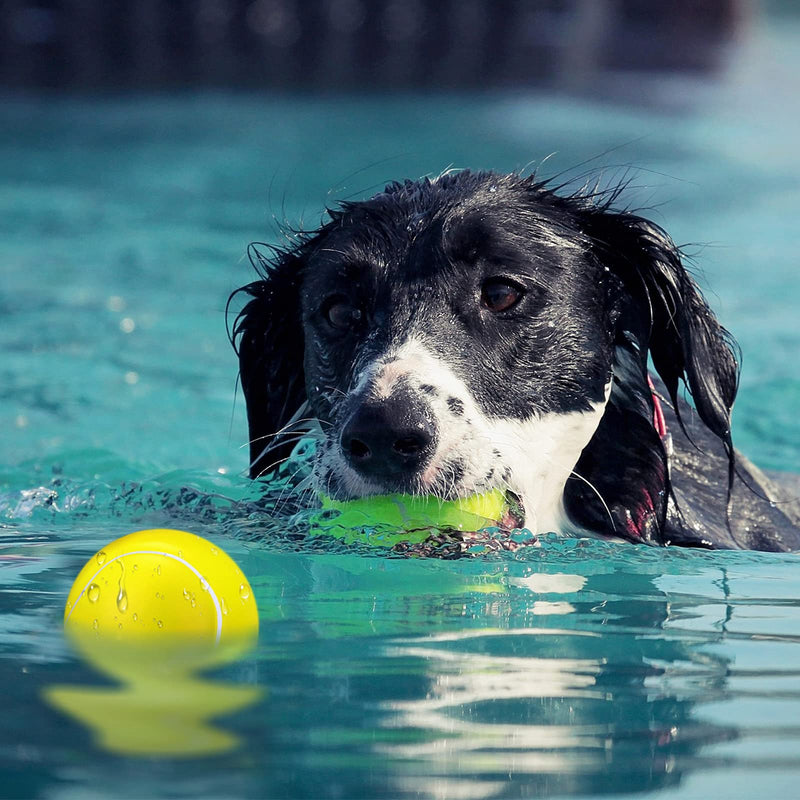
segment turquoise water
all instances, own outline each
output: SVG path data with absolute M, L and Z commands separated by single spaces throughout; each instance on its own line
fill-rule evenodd
M 221 94 L 87 98 L 4 97 L 0 109 L 0 418 L 4 454 L 0 471 L 0 683 L 4 694 L 0 746 L 0 795 L 17 797 L 396 797 L 471 798 L 644 795 L 662 798 L 792 796 L 800 776 L 800 575 L 796 554 L 702 553 L 547 538 L 540 547 L 457 560 L 398 558 L 378 548 L 298 539 L 304 519 L 289 517 L 288 502 L 263 505 L 246 477 L 246 426 L 223 315 L 228 292 L 252 278 L 243 254 L 249 240 L 275 238 L 273 217 L 315 225 L 325 204 L 366 193 L 386 180 L 464 166 L 511 170 L 550 156 L 541 173 L 604 168 L 607 177 L 633 177 L 629 196 L 691 250 L 713 305 L 741 342 L 746 360 L 734 431 L 739 447 L 765 468 L 800 470 L 800 400 L 797 256 L 800 29 L 790 24 L 749 32 L 724 80 L 714 84 L 652 83 L 636 105 L 544 94 L 310 98 Z M 261 634 L 255 652 L 206 676 L 209 682 L 260 689 L 259 699 L 213 723 L 235 737 L 227 749 L 195 759 L 106 752 L 83 724 L 48 705 L 41 694 L 55 683 L 107 687 L 111 683 L 69 649 L 61 632 L 61 616 L 69 587 L 85 561 L 106 542 L 133 530 L 160 526 L 192 530 L 225 547 L 249 576 L 260 608 Z M 182 731 L 190 751 L 195 731 Z

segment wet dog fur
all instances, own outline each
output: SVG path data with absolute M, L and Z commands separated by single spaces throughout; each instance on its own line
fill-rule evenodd
M 782 550 L 800 548 L 797 504 L 781 502 L 777 488 L 733 447 L 729 420 L 738 385 L 737 351 L 684 266 L 681 253 L 663 229 L 638 214 L 614 209 L 620 192 L 564 194 L 534 177 L 463 171 L 434 179 L 393 183 L 369 200 L 344 203 L 328 212 L 328 221 L 267 258 L 253 250 L 260 278 L 239 291 L 248 298 L 232 329 L 248 413 L 252 477 L 265 475 L 290 454 L 301 419 L 319 420 L 322 432 L 314 467 L 316 488 L 340 500 L 395 491 L 430 494 L 449 499 L 500 487 L 519 498 L 530 530 L 596 535 L 664 545 Z M 655 403 L 664 408 L 669 434 L 654 426 Z M 692 406 L 678 396 L 682 385 L 691 394 Z

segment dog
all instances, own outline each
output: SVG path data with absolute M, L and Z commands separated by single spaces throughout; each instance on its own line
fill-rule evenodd
M 800 508 L 732 446 L 730 418 L 739 380 L 738 347 L 716 318 L 683 263 L 682 253 L 662 228 L 638 214 L 616 208 L 622 189 L 571 192 L 535 176 L 464 171 L 429 179 L 391 183 L 370 199 L 339 204 L 315 232 L 295 233 L 291 244 L 268 258 L 253 250 L 260 278 L 239 290 L 248 299 L 231 329 L 247 409 L 252 477 L 262 477 L 287 458 L 306 419 L 322 426 L 312 474 L 316 488 L 339 500 L 402 491 L 454 499 L 500 487 L 516 500 L 520 524 L 532 531 L 598 536 L 649 544 L 784 551 L 800 548 Z M 680 395 L 681 383 L 691 396 L 691 404 Z

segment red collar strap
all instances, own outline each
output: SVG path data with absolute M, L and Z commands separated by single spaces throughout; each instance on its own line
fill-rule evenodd
M 651 393 L 653 402 L 654 414 L 653 423 L 656 430 L 662 439 L 667 439 L 668 432 L 661 402 L 654 385 L 648 375 L 648 383 Z

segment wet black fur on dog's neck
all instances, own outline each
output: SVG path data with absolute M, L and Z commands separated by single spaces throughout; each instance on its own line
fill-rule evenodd
M 455 363 L 469 378 L 469 390 L 488 416 L 522 420 L 532 414 L 582 412 L 609 396 L 603 415 L 564 489 L 564 507 L 574 529 L 651 543 L 780 549 L 800 543 L 790 535 L 773 548 L 763 531 L 752 541 L 731 533 L 725 502 L 720 520 L 692 527 L 691 490 L 677 503 L 666 445 L 653 424 L 653 396 L 648 380 L 648 356 L 676 415 L 676 433 L 683 427 L 682 415 L 696 413 L 677 396 L 682 382 L 691 394 L 701 429 L 693 428 L 693 439 L 718 441 L 726 468 L 715 478 L 727 502 L 735 482 L 736 457 L 731 440 L 730 413 L 737 392 L 738 366 L 731 337 L 719 324 L 682 263 L 680 251 L 662 229 L 634 213 L 612 210 L 619 193 L 558 195 L 548 183 L 513 175 L 462 172 L 437 179 L 393 184 L 368 201 L 345 204 L 329 212 L 331 220 L 267 260 L 253 247 L 250 255 L 262 277 L 241 290 L 251 298 L 234 322 L 232 337 L 237 345 L 250 428 L 252 476 L 261 476 L 290 453 L 292 441 L 271 438 L 306 403 L 312 415 L 324 420 L 331 418 L 331 395 L 319 385 L 345 390 L 361 364 L 403 328 L 424 323 L 434 343 L 439 335 L 451 358 L 454 351 L 470 353 L 469 337 L 479 337 L 490 364 Z M 429 303 L 430 296 L 456 298 L 471 271 L 482 270 L 488 275 L 500 268 L 526 282 L 526 305 L 517 309 L 517 319 L 490 320 L 502 328 L 489 328 L 456 304 L 447 311 L 460 321 L 454 330 Z M 312 309 L 337 279 L 353 281 L 378 319 L 367 320 L 356 359 L 351 344 L 322 335 Z M 761 477 L 747 470 L 749 480 L 757 485 Z

